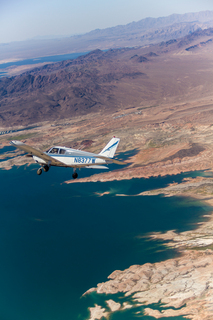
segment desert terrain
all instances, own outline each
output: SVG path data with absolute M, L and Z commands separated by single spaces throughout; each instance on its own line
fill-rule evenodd
M 213 60 L 212 56 L 213 48 L 213 29 L 201 30 L 181 39 L 174 40 L 143 48 L 126 48 L 104 52 L 97 50 L 75 60 L 46 65 L 15 77 L 0 79 L 0 130 L 22 129 L 23 131 L 0 135 L 1 147 L 5 146 L 13 139 L 25 141 L 29 144 L 44 150 L 53 145 L 64 145 L 72 147 L 80 147 L 92 152 L 98 152 L 113 135 L 121 138 L 118 152 L 135 151 L 133 156 L 127 160 L 128 166 L 117 170 L 88 178 L 93 181 L 101 180 L 126 179 L 137 177 L 146 177 L 178 173 L 193 170 L 203 170 L 212 168 L 213 100 Z M 15 163 L 22 164 L 30 159 L 22 157 L 1 162 L 1 166 L 9 167 Z M 30 126 L 35 128 L 25 131 Z
M 161 176 L 199 170 L 206 171 L 206 175 L 187 180 L 177 185 L 171 185 L 164 189 L 147 192 L 137 196 L 160 194 L 168 196 L 179 195 L 194 197 L 212 205 L 213 201 L 212 191 L 213 141 L 213 29 L 206 29 L 182 38 L 144 47 L 112 50 L 105 52 L 97 50 L 75 60 L 44 66 L 11 78 L 2 78 L 0 82 L 0 131 L 19 129 L 23 131 L 0 134 L 0 149 L 8 146 L 10 140 L 20 140 L 43 151 L 54 145 L 63 145 L 98 153 L 113 135 L 121 139 L 116 157 L 121 160 L 123 152 L 129 152 L 130 156 L 125 160 L 127 165 L 117 169 L 77 180 L 77 182 L 122 180 L 142 177 Z M 212 302 L 213 297 L 212 276 L 213 257 L 212 248 L 213 241 L 212 214 L 194 231 L 177 234 L 175 231 L 150 235 L 150 239 L 162 239 L 167 241 L 167 246 L 175 247 L 180 253 L 179 257 L 158 263 L 139 266 L 132 266 L 126 270 L 113 272 L 106 283 L 99 284 L 86 293 L 93 292 L 111 294 L 122 292 L 133 297 L 134 303 L 145 305 L 162 302 L 167 308 L 160 312 L 149 307 L 145 308 L 146 314 L 156 318 L 181 315 L 191 319 L 211 319 L 213 315 Z M 31 163 L 30 158 L 24 157 L 20 151 L 12 151 L 1 155 L 0 167 L 8 170 L 12 167 Z M 90 320 L 110 316 L 103 307 L 98 305 L 90 308 Z M 111 299 L 107 301 L 111 312 L 134 307 L 133 305 L 119 305 Z M 77 183 L 73 179 L 65 183 Z

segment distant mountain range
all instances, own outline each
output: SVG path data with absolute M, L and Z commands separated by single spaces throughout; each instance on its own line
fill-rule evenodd
M 51 55 L 64 54 L 74 52 L 85 52 L 94 50 L 98 48 L 102 50 L 112 48 L 143 46 L 149 44 L 153 44 L 172 39 L 177 39 L 185 36 L 199 29 L 206 29 L 213 26 L 213 11 L 202 11 L 204 12 L 181 14 L 173 14 L 167 17 L 153 18 L 149 18 L 143 19 L 137 22 L 132 22 L 126 25 L 120 25 L 115 27 L 103 29 L 97 29 L 88 33 L 81 35 L 58 39 L 34 40 L 19 42 L 15 42 L 7 44 L 0 44 L 0 60 L 13 59 L 19 59 L 34 58 Z
M 121 25 L 114 27 L 103 29 L 97 29 L 86 34 L 84 36 L 90 36 L 94 37 L 101 36 L 119 36 L 144 33 L 150 32 L 154 32 L 156 30 L 163 28 L 168 28 L 170 26 L 187 23 L 192 25 L 195 24 L 200 24 L 204 27 L 208 28 L 208 27 L 212 26 L 213 22 L 213 11 L 204 11 L 202 12 L 195 13 L 177 14 L 173 14 L 169 16 L 165 17 L 153 18 L 146 18 L 141 20 L 137 22 L 133 22 L 126 25 Z

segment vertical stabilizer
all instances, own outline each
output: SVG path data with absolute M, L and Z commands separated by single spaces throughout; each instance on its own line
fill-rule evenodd
M 118 138 L 113 137 L 104 148 L 99 154 L 100 155 L 111 158 L 113 158 L 119 143 L 120 139 Z

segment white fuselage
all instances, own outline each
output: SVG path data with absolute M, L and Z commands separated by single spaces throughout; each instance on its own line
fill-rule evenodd
M 44 153 L 47 155 L 59 161 L 65 165 L 63 166 L 74 167 L 79 167 L 84 166 L 88 164 L 88 167 L 99 165 L 107 164 L 107 161 L 95 157 L 98 155 L 80 150 L 73 149 L 59 146 L 60 147 L 53 147 L 46 152 Z M 41 164 L 45 165 L 49 165 L 50 164 L 46 161 L 37 156 L 33 156 L 34 161 Z M 109 161 L 110 163 L 110 158 Z

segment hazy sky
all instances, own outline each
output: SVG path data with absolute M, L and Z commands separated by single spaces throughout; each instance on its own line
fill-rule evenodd
M 98 28 L 101 29 L 140 20 L 147 17 L 157 17 L 166 16 L 175 13 L 179 13 L 196 12 L 206 10 L 213 10 L 213 0 L 75 0 L 77 1 L 69 0 L 0 0 L 0 43 L 30 39 L 37 36 L 59 35 L 67 35 L 85 33 Z

